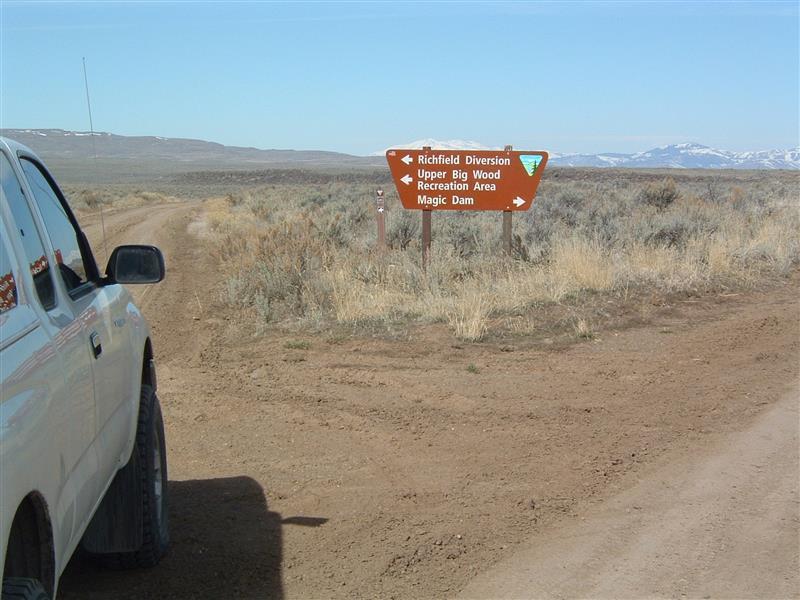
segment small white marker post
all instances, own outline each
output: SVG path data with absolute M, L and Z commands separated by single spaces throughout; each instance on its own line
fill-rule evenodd
M 384 193 L 383 189 L 376 189 L 376 210 L 377 232 L 377 243 L 379 252 L 384 252 L 386 248 L 385 210 L 385 206 Z

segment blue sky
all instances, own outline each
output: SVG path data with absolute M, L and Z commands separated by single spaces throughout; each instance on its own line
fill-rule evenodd
M 422 138 L 475 140 L 490 146 L 513 146 L 562 152 L 636 151 L 689 140 L 733 151 L 795 147 L 799 142 L 800 17 L 797 2 L 681 3 L 608 2 L 496 3 L 213 3 L 140 2 L 136 3 L 0 2 L 0 126 L 88 130 L 81 57 L 87 60 L 95 129 L 122 134 L 201 138 L 227 144 L 271 148 L 324 149 L 363 154 Z

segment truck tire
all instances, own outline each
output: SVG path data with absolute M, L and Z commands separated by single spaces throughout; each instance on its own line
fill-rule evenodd
M 0 600 L 51 600 L 40 581 L 36 579 L 10 577 L 3 580 L 2 587 L 2 594 L 0 594 Z
M 142 385 L 136 440 L 134 451 L 137 455 L 139 469 L 141 480 L 141 496 L 143 523 L 143 544 L 137 551 L 94 555 L 104 566 L 114 569 L 126 569 L 151 567 L 157 565 L 166 552 L 169 541 L 169 527 L 167 493 L 167 467 L 165 437 L 162 415 L 158 399 L 151 386 Z

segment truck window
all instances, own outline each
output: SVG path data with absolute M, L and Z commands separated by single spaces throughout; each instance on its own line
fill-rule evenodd
M 59 196 L 50 184 L 38 165 L 32 161 L 22 157 L 20 163 L 33 192 L 35 200 L 38 206 L 55 252 L 55 257 L 59 271 L 68 291 L 72 291 L 87 282 L 87 272 L 75 230 L 61 203 Z
M 5 236 L 5 232 L 0 227 L 0 315 L 8 311 L 17 305 L 17 297 L 16 284 L 12 269 L 10 257 L 7 252 L 8 245 Z
M 46 310 L 52 309 L 56 304 L 54 283 L 51 278 L 49 262 L 42 241 L 34 223 L 33 217 L 19 182 L 6 155 L 0 152 L 0 182 L 16 227 L 21 239 L 26 261 L 29 266 L 34 282 L 39 301 Z

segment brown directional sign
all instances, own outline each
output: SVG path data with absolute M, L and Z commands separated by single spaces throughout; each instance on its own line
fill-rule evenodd
M 390 149 L 385 154 L 403 206 L 407 209 L 436 210 L 478 210 L 523 211 L 530 209 L 548 157 L 545 151 L 518 151 L 414 150 Z

